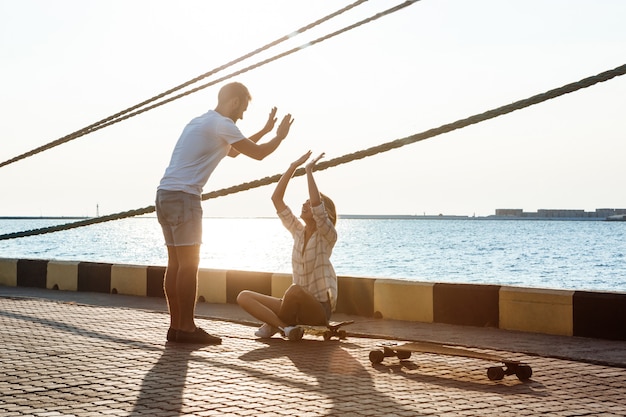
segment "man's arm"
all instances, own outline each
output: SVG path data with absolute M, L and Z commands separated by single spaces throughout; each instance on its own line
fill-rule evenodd
M 255 143 L 256 143 L 266 134 L 272 131 L 277 120 L 276 116 L 277 108 L 273 107 L 270 112 L 268 119 L 264 127 L 258 132 L 253 135 L 251 135 L 248 139 Z M 228 156 L 233 157 L 239 156 L 240 152 L 231 146 Z
M 288 134 L 293 120 L 290 114 L 287 114 L 282 120 L 277 130 L 276 136 L 269 141 L 261 144 L 256 143 L 252 140 L 248 138 L 243 139 L 231 145 L 236 151 L 256 160 L 261 160 L 275 151 Z

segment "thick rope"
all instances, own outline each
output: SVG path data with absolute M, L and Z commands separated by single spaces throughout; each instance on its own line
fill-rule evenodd
M 607 71 L 519 101 L 435 128 L 400 139 L 326 161 L 316 164 L 315 171 L 322 170 L 374 155 L 430 138 L 525 108 L 611 79 L 626 74 L 626 64 Z M 151 213 L 155 211 L 155 206 L 150 206 L 143 208 L 61 225 L 0 235 L 0 240 L 4 240 L 55 232 L 115 220 Z M 272 176 L 206 193 L 202 195 L 202 201 L 256 188 L 278 182 L 282 174 L 277 174 Z M 303 167 L 295 171 L 294 176 L 301 176 L 306 173 Z
M 408 0 L 403 3 L 368 18 L 362 20 L 356 23 L 307 43 L 301 45 L 267 59 L 261 61 L 249 66 L 221 77 L 217 79 L 151 105 L 98 125 L 88 130 L 82 132 L 80 136 L 91 133 L 161 106 L 219 83 L 262 66 L 292 54 L 308 47 L 324 41 L 360 26 L 375 20 L 413 4 L 420 0 Z M 0 163 L 0 168 L 4 165 Z M 71 137 L 69 140 L 75 139 Z
M 216 84 L 216 82 L 211 83 L 164 101 L 140 111 L 134 111 L 195 83 L 214 74 L 273 47 L 331 19 L 363 3 L 368 0 L 357 0 L 357 1 L 322 18 L 293 32 L 263 46 L 238 58 L 166 91 L 142 102 L 137 104 L 70 134 L 0 163 L 0 168 L 47 150 L 79 138 L 100 129 L 144 112 L 212 85 Z M 246 71 L 240 71 L 225 77 L 220 78 L 219 82 Z M 257 64 L 247 69 L 247 70 L 261 66 Z M 416 0 L 409 2 L 405 2 L 410 4 L 420 0 Z M 271 62 L 267 59 L 264 63 Z

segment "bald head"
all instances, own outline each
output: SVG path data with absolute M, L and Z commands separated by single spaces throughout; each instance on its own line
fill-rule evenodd
M 251 96 L 247 88 L 242 84 L 238 82 L 233 82 L 223 86 L 218 93 L 218 104 L 215 110 L 222 115 L 231 119 L 235 122 L 240 119 L 243 119 L 243 114 L 246 110 L 251 99 Z
M 243 102 L 248 102 L 251 100 L 251 96 L 246 86 L 238 82 L 233 82 L 223 86 L 220 90 L 218 94 L 218 105 L 227 102 L 232 99 L 236 98 Z

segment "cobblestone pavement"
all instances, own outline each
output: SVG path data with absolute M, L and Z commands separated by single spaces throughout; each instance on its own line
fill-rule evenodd
M 539 415 L 562 416 L 626 416 L 626 368 L 485 349 L 480 351 L 513 357 L 532 365 L 534 373 L 530 380 L 523 382 L 511 375 L 500 381 L 489 381 L 485 372 L 490 363 L 475 359 L 416 353 L 406 362 L 390 357 L 377 366 L 369 362 L 368 353 L 383 340 L 359 337 L 330 341 L 308 334 L 302 342 L 290 342 L 277 337 L 267 341 L 255 340 L 252 327 L 230 321 L 199 319 L 198 323 L 208 331 L 225 337 L 222 345 L 198 347 L 164 343 L 169 318 L 164 312 L 29 298 L 0 297 L 0 416 L 6 416 L 285 416 L 518 416 Z

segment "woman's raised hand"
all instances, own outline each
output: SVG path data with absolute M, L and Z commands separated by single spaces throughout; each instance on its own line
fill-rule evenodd
M 321 154 L 312 160 L 307 164 L 305 168 L 307 172 L 312 172 L 313 169 L 317 163 L 321 158 L 325 156 L 325 153 L 322 152 Z

